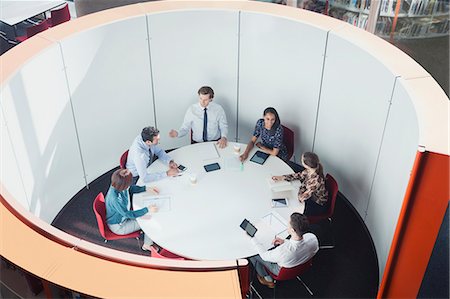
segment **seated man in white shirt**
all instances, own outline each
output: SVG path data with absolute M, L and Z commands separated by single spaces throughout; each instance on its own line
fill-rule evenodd
M 218 104 L 212 102 L 214 96 L 214 92 L 212 88 L 208 86 L 203 86 L 198 91 L 199 99 L 199 103 L 194 104 L 189 107 L 185 114 L 184 120 L 182 125 L 178 131 L 172 129 L 169 133 L 169 137 L 182 137 L 189 133 L 192 129 L 192 139 L 193 143 L 212 141 L 217 141 L 220 148 L 226 147 L 227 143 L 227 138 L 228 128 L 226 116 L 223 108 Z
M 250 258 L 251 262 L 255 268 L 259 282 L 273 289 L 274 285 L 273 279 L 266 270 L 265 267 L 273 274 L 278 275 L 280 271 L 281 267 L 287 268 L 291 268 L 304 263 L 311 259 L 317 252 L 319 248 L 317 238 L 313 233 L 304 233 L 308 229 L 309 223 L 307 218 L 305 215 L 298 213 L 293 213 L 290 217 L 288 228 L 291 238 L 284 240 L 276 237 L 273 241 L 275 248 L 267 251 L 252 237 L 252 241 L 255 245 L 259 254 Z
M 143 128 L 142 133 L 135 138 L 129 150 L 126 166 L 130 171 L 133 177 L 132 185 L 135 185 L 140 176 L 142 179 L 144 184 L 164 178 L 168 176 L 174 176 L 178 174 L 178 166 L 165 151 L 158 146 L 158 144 L 160 137 L 159 130 L 151 126 Z M 164 163 L 169 165 L 169 170 L 164 172 L 152 173 L 148 173 L 147 169 L 156 159 L 157 157 Z

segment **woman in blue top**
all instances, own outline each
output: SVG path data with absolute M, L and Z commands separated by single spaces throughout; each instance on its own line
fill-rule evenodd
M 119 169 L 112 174 L 110 187 L 105 198 L 106 210 L 106 221 L 108 226 L 112 232 L 119 235 L 123 235 L 138 231 L 141 229 L 136 219 L 148 213 L 149 210 L 155 211 L 155 207 L 145 207 L 139 210 L 133 211 L 129 209 L 129 193 L 138 193 L 146 191 L 146 186 L 131 186 L 132 180 L 132 173 L 127 169 Z M 153 245 L 153 241 L 144 233 L 144 244 L 142 247 L 143 250 L 150 250 L 150 246 Z
M 271 107 L 264 109 L 263 118 L 257 121 L 253 135 L 244 152 L 240 157 L 240 160 L 243 161 L 247 159 L 249 153 L 255 145 L 262 151 L 268 154 L 276 156 L 284 160 L 288 159 L 287 149 L 283 142 L 283 127 L 281 126 L 280 119 L 276 110 Z M 256 142 L 258 138 L 259 137 L 261 138 L 261 142 Z

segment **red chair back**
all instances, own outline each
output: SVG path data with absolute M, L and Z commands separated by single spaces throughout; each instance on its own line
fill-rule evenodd
M 130 150 L 126 150 L 122 155 L 120 158 L 120 167 L 121 169 L 125 169 L 126 167 L 127 159 L 129 151 Z
M 287 148 L 288 156 L 288 160 L 290 160 L 293 155 L 294 151 L 294 132 L 290 129 L 282 125 L 283 129 L 283 136 L 284 140 L 283 141 Z
M 267 270 L 269 274 L 273 279 L 278 281 L 287 280 L 291 280 L 304 273 L 311 268 L 313 258 L 311 258 L 311 259 L 304 263 L 290 268 L 281 267 L 280 271 L 278 275 L 276 275 Z
M 105 240 L 112 240 L 128 238 L 133 238 L 141 236 L 139 231 L 124 235 L 118 235 L 112 232 L 109 228 L 106 223 L 106 209 L 104 196 L 101 191 L 94 200 L 93 204 L 93 208 L 96 218 L 98 226 L 99 231 L 102 236 Z
M 29 38 L 49 28 L 49 23 L 48 25 L 47 20 L 44 20 L 42 21 L 36 25 L 26 28 L 27 38 Z
M 318 222 L 323 219 L 331 218 L 334 212 L 335 205 L 338 191 L 338 185 L 335 179 L 329 174 L 327 174 L 326 177 L 325 184 L 328 191 L 328 198 L 329 204 L 327 212 L 322 215 L 314 215 L 308 216 L 308 219 L 311 225 Z
M 51 27 L 53 27 L 62 23 L 69 21 L 71 18 L 68 5 L 67 4 L 62 7 L 63 8 L 56 9 L 51 11 L 51 20 L 50 18 Z

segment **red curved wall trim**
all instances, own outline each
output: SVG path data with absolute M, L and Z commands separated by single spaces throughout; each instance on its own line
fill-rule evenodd
M 377 298 L 415 298 L 419 290 L 447 207 L 450 196 L 449 187 L 449 172 L 450 156 L 429 152 L 417 152 L 415 161 L 394 236 L 382 281 L 380 287 Z

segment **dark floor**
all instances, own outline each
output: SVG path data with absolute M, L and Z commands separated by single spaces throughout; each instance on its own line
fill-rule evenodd
M 311 229 L 317 234 L 322 246 L 331 243 L 334 237 L 335 249 L 321 249 L 315 258 L 313 268 L 303 276 L 304 280 L 312 290 L 316 298 L 375 298 L 378 287 L 378 265 L 372 242 L 361 220 L 354 209 L 350 206 L 345 198 L 340 194 L 336 203 L 331 235 L 327 221 Z M 92 183 L 89 190 L 83 189 L 67 204 L 54 220 L 52 224 L 62 230 L 73 235 L 98 244 L 112 248 L 142 255 L 148 255 L 148 253 L 141 250 L 142 238 L 139 243 L 134 239 L 128 239 L 112 241 L 105 243 L 99 233 L 92 207 L 93 200 L 99 192 L 106 192 L 110 183 L 110 171 Z M 296 298 L 309 297 L 308 293 L 297 280 L 278 283 L 276 298 Z M 261 285 L 256 281 L 254 285 L 258 292 L 265 298 L 272 297 L 272 290 Z

